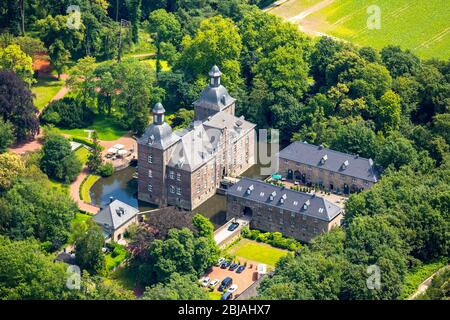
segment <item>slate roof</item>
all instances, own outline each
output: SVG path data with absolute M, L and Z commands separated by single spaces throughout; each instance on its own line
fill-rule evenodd
M 232 115 L 226 112 L 219 112 L 214 115 L 204 122 L 196 121 L 191 124 L 190 128 L 182 131 L 175 132 L 176 135 L 179 135 L 180 139 L 175 147 L 168 164 L 169 166 L 192 172 L 205 163 L 211 160 L 216 155 L 218 148 L 218 144 L 223 133 L 223 129 L 226 127 L 233 142 L 254 128 L 255 124 L 238 117 Z
M 131 220 L 138 214 L 139 210 L 121 201 L 116 199 L 105 207 L 93 217 L 94 221 L 98 224 L 102 226 L 104 230 L 109 229 L 116 230 L 124 224 Z
M 373 160 L 349 154 L 344 153 L 304 142 L 296 141 L 291 144 L 279 152 L 279 159 L 285 159 L 316 167 L 326 170 L 369 181 L 377 182 L 377 175 L 373 165 Z M 342 165 L 347 161 L 347 166 Z M 325 162 L 321 160 L 325 158 Z
M 274 185 L 258 180 L 247 178 L 243 178 L 227 190 L 227 194 L 254 201 L 260 203 L 277 207 L 281 209 L 296 212 L 322 220 L 330 222 L 341 213 L 342 209 L 336 205 L 323 198 L 305 193 Z M 248 193 L 249 188 L 252 189 L 250 193 Z M 271 195 L 273 195 L 273 200 L 271 199 Z
M 138 144 L 145 145 L 150 145 L 153 147 L 164 150 L 171 146 L 179 140 L 179 136 L 175 135 L 172 131 L 171 126 L 165 122 L 163 124 L 157 124 L 153 123 L 148 127 L 146 129 L 144 133 L 138 140 Z
M 218 77 L 219 81 L 217 82 L 212 81 L 202 92 L 199 99 L 194 102 L 194 106 L 200 106 L 214 110 L 218 111 L 222 111 L 226 107 L 236 101 L 233 97 L 230 96 L 227 90 L 224 86 L 220 84 L 220 77 L 222 74 L 217 66 L 213 66 L 208 75 L 213 79 Z

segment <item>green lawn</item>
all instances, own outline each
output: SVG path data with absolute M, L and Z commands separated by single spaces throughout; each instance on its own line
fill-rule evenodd
M 86 164 L 87 163 L 90 152 L 89 151 L 86 147 L 82 146 L 75 150 L 75 154 L 81 162 L 82 164 Z
M 156 59 L 147 59 L 140 61 L 144 64 L 149 65 L 152 69 L 156 70 Z M 162 71 L 169 71 L 170 69 L 170 67 L 167 61 L 163 60 L 161 60 L 160 63 L 161 63 Z
M 380 49 L 390 44 L 399 45 L 405 49 L 411 49 L 414 53 L 423 58 L 430 58 L 434 57 L 444 59 L 450 58 L 450 11 L 446 2 L 441 0 L 431 0 L 427 1 L 419 0 L 335 0 L 316 11 L 308 15 L 301 20 L 294 22 L 308 30 L 328 34 L 364 46 L 370 46 Z M 268 11 L 287 19 L 297 16 L 304 11 L 321 2 L 320 0 L 290 0 L 279 7 Z M 369 15 L 366 10 L 372 5 L 380 7 L 380 29 L 368 29 L 367 22 Z
M 76 214 L 73 220 L 72 219 L 72 224 L 78 223 L 82 222 L 82 223 L 87 221 L 87 220 L 92 218 L 92 216 L 91 215 L 79 212 L 80 213 L 76 213 Z
M 272 247 L 271 246 L 247 239 L 243 239 L 234 246 L 229 249 L 229 253 L 236 256 L 253 261 L 263 263 L 273 267 L 280 259 L 288 254 L 288 251 Z
M 84 138 L 88 138 L 88 133 L 83 130 L 94 130 L 97 132 L 99 140 L 108 141 L 116 140 L 124 135 L 128 132 L 118 126 L 112 119 L 105 116 L 97 116 L 92 125 L 88 127 L 84 128 L 70 129 L 65 129 L 55 128 L 56 133 L 64 134 L 76 137 Z
M 38 78 L 37 83 L 32 86 L 32 92 L 35 96 L 34 101 L 35 106 L 41 111 L 50 101 L 62 87 L 64 85 L 64 81 L 53 78 Z
M 111 271 L 126 259 L 128 253 L 125 247 L 121 245 L 117 244 L 114 244 L 114 250 L 108 253 L 105 257 L 106 267 L 108 271 Z
M 403 289 L 399 299 L 406 299 L 414 293 L 417 289 L 420 284 L 429 277 L 435 272 L 446 265 L 447 265 L 448 261 L 447 259 L 441 259 L 441 260 L 434 262 L 422 265 L 418 267 L 407 272 L 404 281 Z
M 212 292 L 208 292 L 209 301 L 210 300 L 220 300 L 222 295 L 222 293 L 221 292 L 213 291 Z
M 80 196 L 83 201 L 87 203 L 91 203 L 91 200 L 89 192 L 90 189 L 97 180 L 100 179 L 100 176 L 94 175 L 88 175 L 82 183 L 80 187 Z
M 130 290 L 134 290 L 135 286 L 135 280 L 136 278 L 134 274 L 128 269 L 124 267 L 120 267 L 115 270 L 115 271 L 111 273 L 108 280 L 111 281 L 115 281 L 119 284 L 126 289 Z

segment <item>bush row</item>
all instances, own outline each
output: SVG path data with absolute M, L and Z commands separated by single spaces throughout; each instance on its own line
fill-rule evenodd
M 292 251 L 296 251 L 302 247 L 301 243 L 294 239 L 293 238 L 283 237 L 282 233 L 278 232 L 266 232 L 264 233 L 259 230 L 250 230 L 247 226 L 242 228 L 241 235 L 246 238 L 271 245 L 271 246 Z
M 86 108 L 82 108 L 81 103 L 74 98 L 70 97 L 66 97 L 62 99 L 50 102 L 43 112 L 40 118 L 42 123 L 48 124 L 52 124 L 61 128 L 66 128 L 70 129 L 77 128 L 82 128 L 91 125 L 94 118 L 93 112 Z

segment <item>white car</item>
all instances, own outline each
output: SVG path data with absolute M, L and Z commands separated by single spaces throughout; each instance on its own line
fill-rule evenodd
M 225 258 L 221 257 L 220 259 L 219 257 L 217 264 L 215 265 L 220 266 L 224 261 L 225 263 Z
M 219 279 L 215 279 L 211 281 L 209 285 L 210 288 L 214 288 L 220 281 Z
M 228 288 L 227 292 L 234 293 L 238 288 L 239 287 L 235 284 L 234 284 Z
M 209 277 L 205 277 L 201 282 L 201 285 L 205 287 L 208 286 L 209 282 L 210 282 L 210 278 Z

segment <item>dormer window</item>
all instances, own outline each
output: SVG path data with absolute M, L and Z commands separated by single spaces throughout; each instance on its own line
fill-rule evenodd
M 303 208 L 305 210 L 307 210 L 310 205 L 310 201 L 308 200 L 304 203 Z
M 345 160 L 342 165 L 342 169 L 346 169 L 349 165 L 349 161 L 347 160 Z
M 153 177 L 152 172 L 152 171 L 150 168 L 148 171 L 148 177 L 151 178 Z
M 250 193 L 254 190 L 254 186 L 252 185 L 250 185 L 247 190 L 247 194 L 252 194 Z
M 326 154 L 321 158 L 321 163 L 322 165 L 326 163 L 324 162 L 326 162 L 328 158 Z
M 154 143 L 155 139 L 154 135 L 152 135 L 149 137 L 148 144 L 151 145 Z
M 153 163 L 153 158 L 151 154 L 149 154 L 148 157 L 148 163 L 151 163 L 149 164 Z
M 276 192 L 274 191 L 273 191 L 270 196 L 270 200 L 273 201 L 275 196 L 276 196 Z

